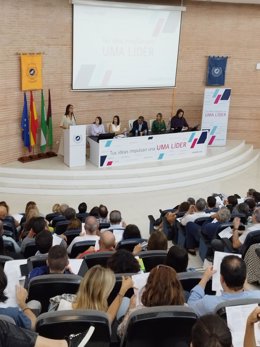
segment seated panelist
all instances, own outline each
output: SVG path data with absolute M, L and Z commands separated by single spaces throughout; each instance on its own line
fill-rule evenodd
M 177 131 L 175 132 L 185 131 L 189 129 L 189 126 L 185 118 L 184 117 L 184 112 L 182 109 L 178 109 L 176 113 L 176 115 L 171 118 L 170 125 L 171 131 Z
M 101 134 L 104 134 L 105 133 L 105 129 L 103 124 L 102 123 L 102 118 L 100 117 L 96 117 L 95 121 L 91 126 L 91 136 L 97 136 Z
M 163 119 L 162 113 L 158 113 L 156 116 L 156 120 L 153 121 L 152 126 L 152 133 L 158 134 L 159 133 L 165 132 L 166 130 L 166 125 L 164 120 Z
M 145 121 L 143 116 L 139 116 L 138 119 L 133 122 L 133 127 L 130 132 L 133 136 L 140 136 L 147 135 L 148 133 L 148 126 L 146 121 Z
M 113 118 L 112 124 L 111 122 L 109 125 L 109 133 L 115 133 L 116 135 L 120 134 L 121 127 L 120 123 L 120 119 L 118 115 L 115 115 Z

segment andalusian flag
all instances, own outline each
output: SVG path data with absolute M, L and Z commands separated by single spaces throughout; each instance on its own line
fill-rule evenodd
M 40 148 L 42 152 L 45 152 L 46 148 L 46 143 L 47 131 L 46 116 L 45 107 L 44 98 L 43 89 L 41 92 L 41 135 L 40 144 Z
M 33 147 L 36 145 L 36 141 L 38 125 L 38 119 L 35 105 L 32 91 L 30 91 L 30 139 L 31 147 Z
M 52 121 L 52 117 L 51 100 L 50 90 L 49 88 L 48 99 L 48 103 L 47 120 L 47 142 L 49 147 L 52 148 L 53 142 L 53 138 Z

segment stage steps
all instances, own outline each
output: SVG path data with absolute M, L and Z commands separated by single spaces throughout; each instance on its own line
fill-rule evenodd
M 157 191 L 179 187 L 184 187 L 199 183 L 206 182 L 222 178 L 239 173 L 252 165 L 259 157 L 259 151 L 253 149 L 253 146 L 247 144 L 243 141 L 228 141 L 227 146 L 223 147 L 209 148 L 208 153 L 205 157 L 180 159 L 151 163 L 145 163 L 141 165 L 122 167 L 98 169 L 88 162 L 84 168 L 78 168 L 74 169 L 66 167 L 58 157 L 43 160 L 38 163 L 37 162 L 24 164 L 18 163 L 11 163 L 0 167 L 0 193 L 66 196 L 81 195 L 97 195 Z

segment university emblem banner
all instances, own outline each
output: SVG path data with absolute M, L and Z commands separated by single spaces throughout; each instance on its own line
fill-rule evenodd
M 23 91 L 32 90 L 39 90 L 43 88 L 42 83 L 42 54 L 40 53 L 38 54 L 21 54 L 21 81 L 22 89 Z

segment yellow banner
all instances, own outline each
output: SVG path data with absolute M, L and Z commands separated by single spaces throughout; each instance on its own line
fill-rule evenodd
M 31 90 L 38 90 L 43 89 L 42 82 L 42 54 L 22 54 L 21 57 L 21 79 L 22 91 Z

